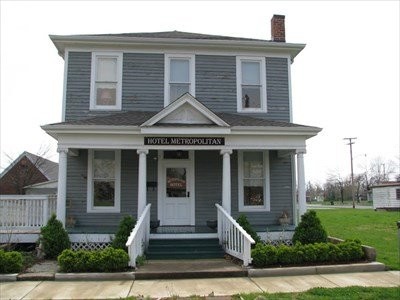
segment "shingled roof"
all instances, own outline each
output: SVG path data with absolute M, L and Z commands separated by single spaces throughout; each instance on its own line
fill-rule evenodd
M 139 126 L 158 113 L 155 111 L 129 111 L 125 112 L 117 113 L 104 116 L 100 116 L 65 122 L 52 124 L 49 125 L 86 125 L 91 126 L 95 125 L 112 126 Z M 230 125 L 232 127 L 238 126 L 259 127 L 290 127 L 292 128 L 297 127 L 308 128 L 309 126 L 302 125 L 281 121 L 277 121 L 264 119 L 248 116 L 229 113 L 214 113 L 220 118 Z M 180 124 L 177 126 L 188 126 Z M 161 124 L 164 126 L 167 124 Z
M 152 32 L 128 33 L 106 34 L 94 34 L 74 35 L 77 37 L 106 37 L 141 38 L 158 39 L 156 38 L 165 39 L 194 39 L 215 40 L 225 40 L 248 41 L 270 41 L 268 40 L 256 39 L 237 37 L 225 36 L 219 35 L 215 35 L 196 33 L 178 31 L 174 31 Z

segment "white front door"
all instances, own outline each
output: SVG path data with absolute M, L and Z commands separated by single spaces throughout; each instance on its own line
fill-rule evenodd
M 161 194 L 158 202 L 161 207 L 161 225 L 194 225 L 194 178 L 192 160 L 166 160 L 164 159 L 161 164 L 161 185 L 160 190 Z

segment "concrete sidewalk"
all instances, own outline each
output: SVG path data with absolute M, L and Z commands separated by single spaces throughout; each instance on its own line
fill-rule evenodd
M 180 279 L 168 280 L 137 280 L 115 281 L 28 281 L 6 282 L 0 283 L 0 299 L 109 299 L 118 299 L 130 296 L 136 296 L 156 298 L 174 297 L 206 296 L 228 296 L 241 293 L 260 292 L 276 293 L 281 292 L 300 292 L 316 287 L 325 287 L 330 288 L 352 286 L 368 286 L 391 287 L 400 286 L 400 271 L 387 271 L 383 272 L 372 272 L 294 276 L 267 277 L 247 278 L 249 277 L 233 278 Z

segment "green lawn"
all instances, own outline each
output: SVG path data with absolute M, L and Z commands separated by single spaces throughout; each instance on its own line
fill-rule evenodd
M 300 300 L 325 299 L 344 299 L 348 300 L 355 299 L 369 299 L 373 300 L 378 299 L 399 299 L 400 291 L 399 287 L 388 288 L 372 287 L 347 287 L 343 288 L 334 288 L 330 289 L 326 288 L 316 288 L 300 293 L 283 293 L 271 294 L 265 293 L 243 294 L 234 296 L 231 298 L 235 300 L 274 299 L 296 299 Z
M 399 246 L 398 231 L 396 222 L 400 220 L 400 212 L 395 212 L 377 211 L 366 209 L 326 209 L 316 210 L 318 216 L 330 236 L 345 239 L 358 239 L 364 244 L 374 247 L 377 251 L 377 261 L 381 262 L 395 270 L 400 270 L 399 253 Z

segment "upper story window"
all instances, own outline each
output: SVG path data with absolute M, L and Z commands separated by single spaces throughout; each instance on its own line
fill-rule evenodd
M 121 98 L 122 76 L 122 53 L 112 52 L 93 52 L 92 55 L 91 80 L 90 110 L 121 110 Z
M 88 175 L 87 208 L 88 212 L 120 212 L 120 180 L 121 158 L 121 150 L 89 150 L 88 161 Z
M 239 179 L 238 183 L 239 195 L 239 211 L 270 211 L 269 172 L 269 151 L 239 151 L 238 156 L 238 173 Z
M 195 94 L 195 55 L 182 55 L 166 54 L 165 59 L 165 85 L 164 106 L 166 106 L 178 98 L 182 95 L 188 92 L 194 96 Z
M 267 110 L 266 82 L 265 59 L 264 57 L 243 57 L 239 56 L 236 60 L 237 84 L 237 112 L 266 112 Z

